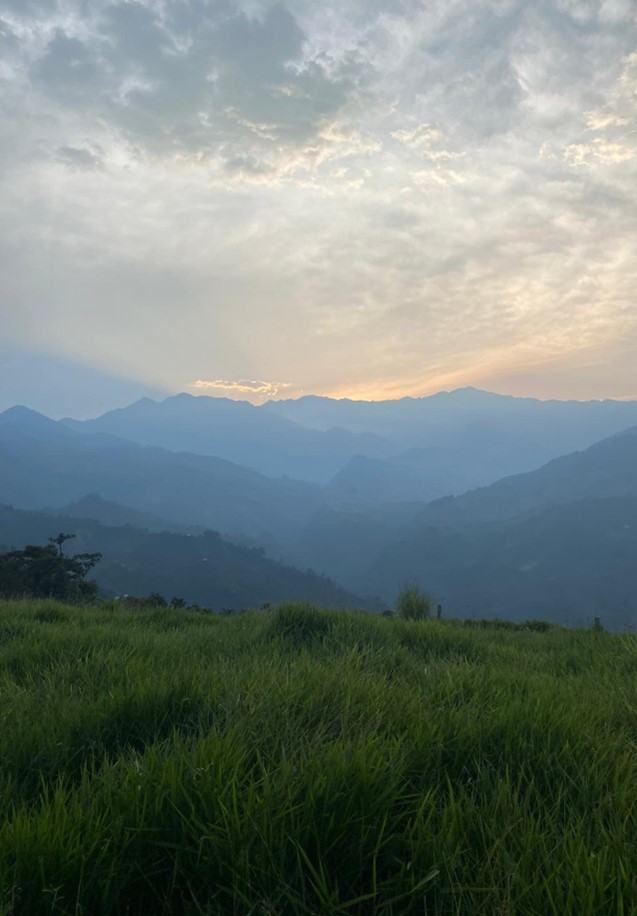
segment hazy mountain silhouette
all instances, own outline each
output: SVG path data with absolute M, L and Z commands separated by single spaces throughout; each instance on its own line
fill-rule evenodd
M 174 451 L 185 451 L 223 458 L 274 477 L 286 475 L 307 481 L 326 482 L 357 452 L 380 457 L 393 452 L 392 444 L 373 434 L 352 432 L 345 429 L 333 428 L 323 431 L 309 429 L 245 401 L 181 394 L 159 402 L 145 398 L 125 408 L 109 412 L 98 418 L 86 421 L 64 420 L 65 425 L 78 432 L 108 433 L 140 444 L 158 446 Z
M 68 517 L 74 519 L 90 519 L 98 522 L 102 525 L 110 527 L 118 527 L 129 526 L 155 533 L 169 532 L 184 534 L 201 534 L 205 529 L 200 526 L 190 526 L 167 520 L 151 514 L 133 509 L 112 501 L 106 500 L 94 493 L 85 496 L 67 505 L 54 510 L 44 510 L 49 514 L 58 517 Z
M 593 616 L 601 616 L 605 625 L 614 628 L 637 627 L 637 591 L 635 583 L 637 548 L 637 497 L 580 500 L 548 508 L 534 514 L 493 523 L 483 522 L 456 528 L 413 525 L 381 552 L 357 581 L 391 602 L 402 583 L 416 580 L 443 603 L 446 614 L 465 617 L 498 616 L 512 619 L 535 617 L 576 625 L 590 623 Z
M 300 568 L 311 567 L 329 576 L 353 591 L 353 582 L 361 595 L 379 594 L 376 583 L 373 587 L 369 575 L 370 566 L 383 550 L 401 536 L 407 525 L 422 509 L 422 503 L 390 503 L 377 506 L 357 506 L 327 507 L 314 515 L 292 540 L 277 544 L 276 555 Z M 388 600 L 393 600 L 394 595 L 390 595 Z
M 76 536 L 71 543 L 73 552 L 102 552 L 103 558 L 90 575 L 106 593 L 143 596 L 155 591 L 169 599 L 176 596 L 212 609 L 258 607 L 265 603 L 275 603 L 288 600 L 311 601 L 329 606 L 359 608 L 369 605 L 329 580 L 310 571 L 302 572 L 265 558 L 262 551 L 239 547 L 224 540 L 216 532 L 208 531 L 198 536 L 182 535 L 168 532 L 157 534 L 128 526 L 116 527 L 104 526 L 93 520 L 53 517 L 49 514 L 23 511 L 0 505 L 0 544 L 4 548 L 22 548 L 28 543 L 43 544 L 61 529 Z
M 420 521 L 439 525 L 456 526 L 479 520 L 494 520 L 508 518 L 525 513 L 538 511 L 554 505 L 582 499 L 637 496 L 637 425 L 595 444 L 583 451 L 558 458 L 535 471 L 502 479 L 487 487 L 471 491 L 455 498 L 446 498 L 432 503 L 423 510 Z
M 391 600 L 401 582 L 416 580 L 444 598 L 451 612 L 470 615 L 495 614 L 507 617 L 536 615 L 575 623 L 598 613 L 617 626 L 637 623 L 637 590 L 634 585 L 637 553 L 637 426 L 598 443 L 584 451 L 557 459 L 536 471 L 504 479 L 491 486 L 432 503 L 409 519 L 400 531 L 395 531 L 362 574 L 342 580 Z
M 244 401 L 182 394 L 157 402 L 147 398 L 89 421 L 64 420 L 67 427 L 77 432 L 109 434 L 141 444 L 219 457 L 274 477 L 283 475 L 329 485 L 328 496 L 331 502 L 360 503 L 418 499 L 429 500 L 492 483 L 502 477 L 538 468 L 549 460 L 581 448 L 637 423 L 637 402 L 559 402 L 507 397 L 468 388 L 427 397 L 375 402 L 364 402 L 314 397 L 272 402 L 258 408 Z
M 429 502 L 447 494 L 460 494 L 481 482 L 482 476 L 479 472 L 475 477 L 454 468 L 451 459 L 447 465 L 437 450 L 424 450 L 414 449 L 389 461 L 358 455 L 351 459 L 343 469 L 336 474 L 325 489 L 328 501 L 333 504 L 368 505 L 416 500 Z
M 450 612 L 568 618 L 597 609 L 603 592 L 615 615 L 633 615 L 633 531 L 637 524 L 637 425 L 525 473 L 512 475 L 480 488 L 461 491 L 511 463 L 535 460 L 541 450 L 556 448 L 555 442 L 590 437 L 592 429 L 618 425 L 637 407 L 634 403 L 601 402 L 590 404 L 526 401 L 471 390 L 427 399 L 375 404 L 304 399 L 323 421 L 337 417 L 354 425 L 381 416 L 371 440 L 379 448 L 394 437 L 392 457 L 351 455 L 324 488 L 288 479 L 274 479 L 219 458 L 142 445 L 102 432 L 89 432 L 92 426 L 55 422 L 22 407 L 0 414 L 0 500 L 23 508 L 64 507 L 78 500 L 77 514 L 113 525 L 134 525 L 157 531 L 162 527 L 196 526 L 216 529 L 245 544 L 265 546 L 271 557 L 330 576 L 353 593 L 380 595 L 391 602 L 402 583 L 414 578 L 443 598 Z M 134 405 L 121 413 L 131 422 L 136 410 L 144 417 L 149 403 L 160 433 L 165 411 L 196 414 L 202 436 L 211 415 L 210 399 L 183 398 Z M 263 436 L 275 405 L 243 411 L 242 416 L 261 417 Z M 170 574 L 160 567 L 168 558 L 158 551 L 157 575 Z M 179 423 L 167 428 L 166 436 L 181 435 Z M 538 446 L 527 451 L 521 431 Z M 234 402 L 224 402 L 223 410 L 233 417 Z M 451 491 L 457 495 L 425 501 Z
M 263 408 L 278 416 L 318 429 L 326 429 L 337 425 L 357 433 L 373 433 L 394 443 L 397 455 L 407 450 L 413 457 L 412 463 L 423 474 L 436 472 L 441 466 L 440 457 L 444 456 L 444 467 L 462 485 L 463 480 L 471 487 L 486 485 L 502 477 L 535 469 L 554 458 L 581 449 L 637 423 L 637 401 L 547 401 L 498 395 L 470 387 L 427 397 L 373 402 L 313 397 L 269 402 Z
M 310 485 L 287 480 L 274 480 L 221 459 L 142 446 L 107 435 L 78 434 L 60 422 L 55 422 L 25 408 L 14 408 L 0 415 L 0 501 L 24 508 L 61 507 L 90 493 L 180 523 L 210 527 L 225 532 L 255 536 L 290 530 L 305 522 L 322 501 L 320 491 Z

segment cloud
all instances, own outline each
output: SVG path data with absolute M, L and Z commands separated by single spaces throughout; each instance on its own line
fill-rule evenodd
M 161 6 L 134 2 L 96 4 L 90 23 L 80 4 L 70 3 L 71 13 L 55 28 L 56 17 L 24 22 L 40 39 L 26 43 L 28 75 L 33 88 L 59 106 L 59 114 L 81 111 L 97 132 L 106 124 L 117 130 L 122 138 L 141 145 L 144 152 L 165 155 L 187 152 L 199 155 L 233 144 L 302 143 L 315 134 L 323 120 L 337 112 L 346 99 L 347 78 L 335 71 L 328 73 L 328 61 L 304 57 L 305 34 L 294 16 L 281 5 L 267 7 L 260 16 L 252 17 L 230 3 L 209 6 L 191 0 L 186 5 L 170 0 Z
M 58 147 L 57 154 L 57 158 L 72 168 L 83 169 L 93 169 L 102 167 L 102 161 L 99 156 L 87 149 L 67 146 Z
M 637 148 L 630 148 L 614 142 L 600 138 L 596 138 L 588 143 L 573 144 L 566 147 L 564 157 L 567 162 L 574 166 L 580 166 L 587 165 L 593 162 L 598 162 L 606 165 L 622 163 L 634 159 L 637 154 Z
M 391 136 L 413 149 L 430 148 L 432 144 L 440 142 L 444 136 L 440 129 L 429 124 L 424 123 L 420 125 L 411 131 L 403 129 L 391 132 Z
M 0 338 L 71 359 L 88 358 L 98 368 L 164 390 L 181 389 L 195 377 L 203 390 L 259 398 L 280 391 L 419 393 L 437 384 L 515 375 L 515 366 L 569 365 L 592 346 L 602 360 L 622 338 L 634 341 L 637 256 L 635 89 L 637 85 L 634 2 L 577 0 L 528 4 L 522 0 L 342 1 L 168 0 L 143 2 L 0 0 L 0 150 Z M 634 370 L 624 354 L 621 384 L 636 390 L 637 353 Z M 294 389 L 264 380 L 282 377 L 296 380 Z
M 283 382 L 272 382 L 261 380 L 240 379 L 236 380 L 208 380 L 198 379 L 188 385 L 188 389 L 199 391 L 208 391 L 223 392 L 233 394 L 243 394 L 261 398 L 275 398 L 281 391 L 294 388 L 294 384 Z

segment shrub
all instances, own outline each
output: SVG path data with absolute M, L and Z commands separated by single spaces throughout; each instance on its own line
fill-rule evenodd
M 401 589 L 397 597 L 395 611 L 398 616 L 404 619 L 413 619 L 420 620 L 428 618 L 430 616 L 432 605 L 432 601 L 430 596 L 423 592 L 417 584 L 406 584 Z

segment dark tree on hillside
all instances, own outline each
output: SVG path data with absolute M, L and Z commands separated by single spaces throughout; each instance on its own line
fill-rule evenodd
M 97 583 L 86 581 L 85 577 L 101 558 L 101 553 L 86 553 L 67 556 L 62 553 L 62 544 L 72 536 L 59 534 L 56 538 L 51 538 L 46 546 L 28 545 L 23 549 L 0 554 L 0 597 L 18 597 L 25 596 L 39 598 L 51 597 L 61 600 L 93 599 L 97 594 Z
M 72 539 L 76 537 L 76 535 L 61 532 L 54 537 L 49 538 L 49 544 L 56 545 L 58 549 L 59 555 L 63 555 L 62 545 L 68 540 Z

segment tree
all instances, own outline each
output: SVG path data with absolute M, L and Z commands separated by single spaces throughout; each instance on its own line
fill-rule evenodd
M 0 554 L 0 597 L 14 597 L 25 596 L 39 598 L 51 597 L 60 600 L 69 600 L 90 599 L 96 597 L 98 589 L 97 583 L 85 580 L 86 575 L 101 559 L 101 553 L 84 553 L 66 557 L 62 551 L 62 544 L 74 536 L 61 533 L 50 540 L 46 546 L 28 545 L 23 549 Z
M 68 534 L 61 532 L 56 536 L 48 539 L 48 543 L 57 546 L 60 557 L 63 555 L 62 546 L 65 541 L 72 539 L 77 536 L 73 534 Z

